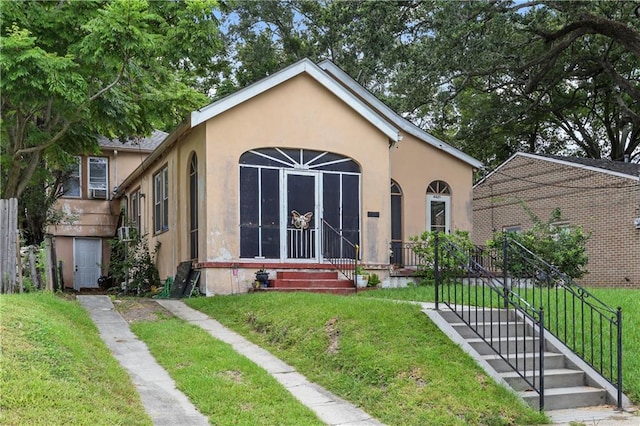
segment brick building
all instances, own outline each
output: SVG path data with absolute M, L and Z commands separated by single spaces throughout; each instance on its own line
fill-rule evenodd
M 592 237 L 587 241 L 588 273 L 578 282 L 585 286 L 627 287 L 640 288 L 640 199 L 640 164 L 582 158 L 516 153 L 474 186 L 473 205 L 473 239 L 475 244 L 485 244 L 494 231 L 507 230 L 515 231 L 528 229 L 534 224 L 523 206 L 527 206 L 542 221 L 548 220 L 556 207 L 560 208 L 565 221 L 559 226 L 581 226 Z

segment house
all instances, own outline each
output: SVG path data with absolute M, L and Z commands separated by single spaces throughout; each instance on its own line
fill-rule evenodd
M 164 138 L 155 150 L 119 184 L 113 198 L 127 211 L 128 219 L 143 235 L 147 235 L 150 248 L 160 244 L 156 262 L 162 279 L 175 274 L 178 263 L 189 261 L 200 271 L 199 288 L 208 295 L 242 293 L 251 288 L 256 270 L 264 268 L 273 276 L 274 272 L 335 270 L 323 256 L 321 230 L 331 228 L 340 238 L 359 247 L 360 263 L 387 281 L 391 265 L 390 248 L 427 229 L 472 230 L 472 178 L 481 163 L 432 136 L 400 117 L 328 60 L 317 65 L 306 58 L 242 90 L 191 113 L 182 124 Z M 113 219 L 103 234 L 115 234 Z
M 113 191 L 159 144 L 168 134 L 164 132 L 155 131 L 150 137 L 122 142 L 101 137 L 97 139 L 101 152 L 98 156 L 78 156 L 70 177 L 63 186 L 64 195 L 57 201 L 55 208 L 64 214 L 59 224 L 49 226 L 47 232 L 53 236 L 57 261 L 62 262 L 62 279 L 64 286 L 76 289 L 98 287 L 97 279 L 108 271 L 110 248 L 109 241 L 114 237 L 121 214 L 120 203 L 112 200 Z
M 485 244 L 495 231 L 505 230 L 518 231 L 531 227 L 533 222 L 523 206 L 529 209 L 542 221 L 548 220 L 555 208 L 560 208 L 566 222 L 556 224 L 560 226 L 582 226 L 584 231 L 592 234 L 586 246 L 589 261 L 587 266 L 588 274 L 578 281 L 585 286 L 631 287 L 640 289 L 640 164 L 616 162 L 608 160 L 516 153 L 474 186 L 473 205 L 473 241 L 477 244 Z

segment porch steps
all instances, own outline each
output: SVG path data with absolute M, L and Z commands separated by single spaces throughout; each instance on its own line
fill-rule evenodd
M 437 311 L 450 332 L 457 334 L 456 340 L 462 343 L 471 350 L 471 354 L 489 369 L 488 373 L 494 377 L 500 379 L 509 386 L 526 402 L 534 408 L 538 408 L 539 395 L 503 358 L 507 358 L 511 364 L 517 365 L 527 378 L 537 386 L 540 381 L 533 369 L 539 358 L 539 339 L 535 337 L 531 326 L 517 319 L 513 312 L 503 309 L 488 309 L 472 313 L 466 312 L 461 314 L 466 320 L 470 319 L 476 331 L 466 324 L 452 311 Z M 596 406 L 611 403 L 606 390 L 598 385 L 595 380 L 573 363 L 565 353 L 568 349 L 555 347 L 548 339 L 544 339 L 544 358 L 545 372 L 544 376 L 545 410 L 554 410 Z M 479 335 L 493 342 L 493 347 L 489 346 Z M 499 351 L 502 355 L 498 354 L 493 348 Z
M 276 278 L 270 281 L 269 287 L 262 290 L 269 291 L 291 292 L 300 291 L 320 293 L 328 293 L 346 295 L 355 293 L 355 287 L 353 282 L 346 279 L 340 278 L 337 271 L 280 271 L 276 273 Z

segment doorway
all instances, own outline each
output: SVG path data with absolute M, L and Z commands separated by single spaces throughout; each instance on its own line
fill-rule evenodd
M 102 243 L 101 239 L 95 238 L 74 238 L 74 289 L 78 290 L 81 288 L 98 288 L 98 279 L 101 275 L 102 249 Z

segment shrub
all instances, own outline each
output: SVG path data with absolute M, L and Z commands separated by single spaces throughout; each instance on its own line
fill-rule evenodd
M 420 235 L 409 238 L 414 244 L 412 249 L 419 259 L 419 262 L 417 275 L 423 278 L 422 283 L 432 283 L 434 277 L 435 239 L 436 232 L 430 231 L 426 231 Z M 453 244 L 464 252 L 468 252 L 473 246 L 468 232 L 456 230 L 451 234 L 439 233 L 439 238 L 441 242 L 447 241 Z M 445 262 L 447 262 L 447 267 L 452 270 L 460 268 L 461 264 L 467 264 L 465 255 L 465 259 L 447 256 Z
M 160 246 L 159 241 L 155 246 L 152 252 L 149 250 L 147 237 L 134 234 L 130 241 L 126 241 L 115 239 L 111 241 L 111 258 L 109 272 L 111 281 L 116 285 L 120 285 L 120 283 L 128 282 L 123 290 L 127 293 L 134 293 L 137 295 L 147 295 L 151 292 L 152 288 L 156 288 L 161 286 L 158 269 L 155 264 L 155 258 Z

